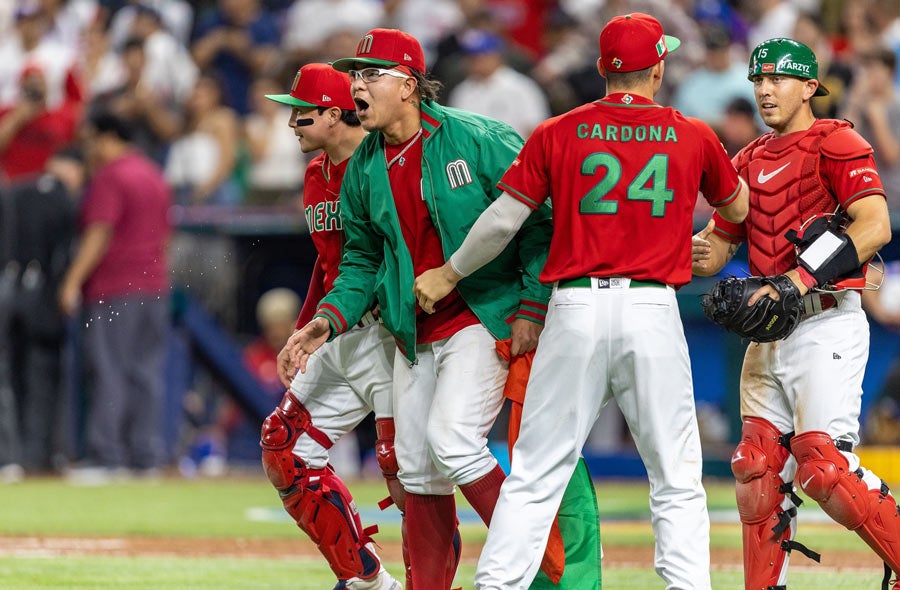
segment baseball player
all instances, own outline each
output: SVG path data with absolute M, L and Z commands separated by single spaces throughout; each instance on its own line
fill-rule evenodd
M 742 434 L 732 459 L 738 507 L 743 527 L 745 587 L 749 590 L 785 588 L 790 550 L 803 548 L 793 540 L 796 531 L 795 482 L 835 520 L 860 535 L 896 574 L 900 569 L 900 514 L 888 487 L 873 473 L 862 467 L 852 448 L 857 444 L 863 375 L 868 355 L 869 333 L 858 290 L 859 281 L 844 281 L 891 239 L 891 234 L 884 190 L 874 162 L 872 148 L 844 121 L 815 118 L 810 105 L 811 98 L 829 93 L 819 81 L 816 56 L 805 44 L 780 37 L 760 43 L 751 54 L 748 79 L 753 83 L 758 111 L 772 131 L 753 141 L 734 157 L 738 172 L 750 187 L 750 211 L 743 224 L 714 213 L 712 222 L 693 239 L 694 274 L 707 275 L 717 273 L 746 241 L 751 274 L 762 276 L 787 274 L 803 296 L 804 313 L 795 331 L 782 340 L 747 346 L 741 378 Z M 825 232 L 799 256 L 785 234 L 790 230 L 801 231 L 807 222 L 839 210 L 851 220 L 844 233 Z M 775 291 L 766 284 L 749 301 Z
M 367 414 L 374 410 L 378 435 L 377 454 L 392 499 L 402 510 L 404 493 L 396 477 L 397 470 L 393 449 L 393 421 L 391 417 L 391 382 L 393 342 L 389 333 L 376 321 L 369 295 L 369 310 L 352 328 L 325 346 L 301 376 L 289 362 L 290 352 L 287 347 L 278 355 L 279 376 L 289 387 L 280 404 L 264 422 L 261 433 L 262 461 L 267 475 L 279 493 L 287 512 L 318 547 L 339 580 L 335 589 L 400 590 L 401 586 L 384 569 L 368 535 L 371 531 L 362 528 L 356 506 L 347 487 L 328 464 L 328 449 L 342 436 L 354 429 Z M 302 327 L 309 319 L 321 294 L 331 289 L 338 272 L 342 238 L 339 191 L 349 157 L 366 135 L 356 115 L 347 77 L 333 70 L 328 64 L 307 64 L 298 71 L 289 94 L 265 96 L 269 99 L 293 107 L 289 122 L 304 153 L 320 149 L 324 151 L 310 162 L 306 172 L 303 199 L 310 234 L 318 253 L 310 291 L 298 321 Z
M 406 490 L 406 520 L 413 586 L 419 590 L 449 589 L 454 575 L 445 568 L 457 519 L 453 492 L 457 485 L 485 523 L 489 523 L 504 474 L 487 447 L 486 436 L 501 406 L 508 365 L 496 354 L 495 340 L 511 337 L 513 355 L 533 349 L 541 329 L 550 289 L 537 279 L 545 260 L 551 227 L 549 206 L 527 212 L 519 239 L 501 252 L 496 261 L 461 283 L 431 315 L 419 308 L 412 290 L 415 274 L 445 262 L 444 252 L 456 250 L 475 220 L 500 193 L 494 186 L 523 143 L 509 125 L 472 113 L 443 107 L 435 102 L 440 84 L 425 77 L 425 59 L 419 42 L 405 31 L 375 28 L 363 37 L 354 56 L 333 62 L 334 69 L 349 72 L 357 112 L 364 128 L 373 132 L 361 144 L 350 161 L 342 187 L 341 213 L 346 239 L 338 279 L 320 304 L 313 320 L 292 337 L 301 371 L 314 367 L 309 355 L 329 339 L 346 332 L 371 305 L 367 294 L 375 291 L 382 318 L 397 344 L 393 375 L 397 457 L 400 480 Z M 592 494 L 588 503 L 577 516 L 597 520 Z M 598 583 L 599 565 L 594 555 L 593 577 Z M 590 580 L 587 566 L 578 577 Z
M 660 23 L 650 15 L 635 13 L 613 18 L 600 32 L 598 70 L 607 80 L 607 96 L 544 122 L 536 129 L 498 185 L 504 192 L 474 225 L 466 240 L 445 265 L 417 277 L 414 289 L 427 308 L 495 255 L 518 229 L 528 212 L 552 200 L 554 228 L 549 256 L 540 278 L 554 287 L 525 395 L 520 436 L 513 449 L 511 473 L 504 483 L 474 581 L 479 590 L 523 589 L 535 575 L 537 559 L 578 456 L 603 405 L 614 398 L 623 412 L 649 475 L 651 520 L 656 540 L 655 567 L 669 589 L 709 589 L 709 523 L 701 477 L 702 460 L 688 353 L 674 290 L 690 280 L 691 249 L 686 243 L 699 190 L 724 218 L 741 222 L 747 210 L 747 192 L 713 131 L 704 123 L 652 102 L 664 76 L 665 59 L 681 42 L 664 34 Z

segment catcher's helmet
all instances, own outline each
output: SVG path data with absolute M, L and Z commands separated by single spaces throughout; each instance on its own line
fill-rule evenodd
M 814 52 L 807 46 L 797 41 L 786 38 L 775 38 L 760 43 L 752 52 L 749 63 L 748 80 L 757 75 L 774 74 L 786 75 L 804 79 L 818 79 L 818 64 Z M 813 96 L 821 96 L 830 94 L 827 88 L 820 82 Z

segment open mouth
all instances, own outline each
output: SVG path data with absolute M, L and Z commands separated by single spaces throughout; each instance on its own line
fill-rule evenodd
M 356 107 L 358 113 L 365 111 L 369 108 L 369 104 L 365 101 L 361 99 L 354 98 L 354 100 Z

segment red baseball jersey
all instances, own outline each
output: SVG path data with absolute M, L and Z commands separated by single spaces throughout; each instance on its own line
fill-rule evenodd
M 553 210 L 554 234 L 541 280 L 548 282 L 585 276 L 620 276 L 681 286 L 690 280 L 692 217 L 699 190 L 710 204 L 716 208 L 730 203 L 739 193 L 738 177 L 719 139 L 707 124 L 639 96 L 619 92 L 546 121 L 536 129 L 497 186 L 534 209 L 550 197 Z
M 338 274 L 338 268 L 342 257 L 343 231 L 340 213 L 340 189 L 348 159 L 335 166 L 324 152 L 311 161 L 306 169 L 303 197 L 304 211 L 308 228 L 319 257 L 317 263 L 321 265 L 325 293 L 330 291 Z

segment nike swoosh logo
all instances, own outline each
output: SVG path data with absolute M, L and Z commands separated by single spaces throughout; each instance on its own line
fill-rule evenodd
M 810 476 L 806 481 L 802 482 L 801 487 L 805 490 L 808 484 L 813 480 L 815 476 L 813 475 L 814 476 Z
M 778 174 L 790 165 L 790 161 L 782 166 L 771 172 L 767 174 L 761 169 L 759 173 L 757 179 L 758 183 L 763 184 Z

